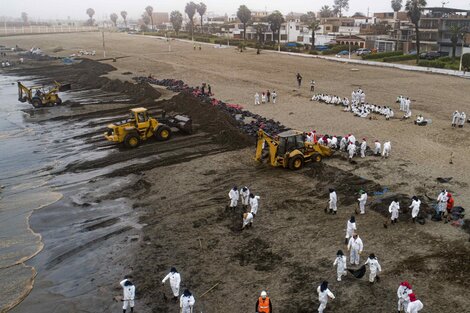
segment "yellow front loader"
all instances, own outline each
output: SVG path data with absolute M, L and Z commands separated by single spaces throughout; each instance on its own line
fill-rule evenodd
M 308 162 L 320 162 L 325 157 L 329 157 L 334 153 L 329 147 L 317 144 L 306 142 L 304 133 L 299 131 L 291 130 L 281 133 L 274 137 L 269 135 L 260 128 L 258 135 L 255 160 L 261 162 L 264 156 L 268 156 L 270 165 L 276 167 L 280 167 L 289 168 L 293 170 L 299 170 Z M 267 153 L 262 152 L 267 148 Z
M 54 82 L 54 87 L 47 89 L 42 86 L 37 86 L 27 87 L 18 81 L 17 83 L 18 87 L 18 100 L 21 102 L 28 102 L 36 108 L 47 107 L 45 106 L 61 105 L 62 101 L 58 94 L 59 91 L 65 91 L 71 89 L 71 84 L 61 84 L 57 82 Z

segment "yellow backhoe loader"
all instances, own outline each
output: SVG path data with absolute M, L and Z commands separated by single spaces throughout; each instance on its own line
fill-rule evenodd
M 320 162 L 325 157 L 332 156 L 333 152 L 329 147 L 317 144 L 306 142 L 304 133 L 299 131 L 291 130 L 283 132 L 274 137 L 270 136 L 261 129 L 258 132 L 257 146 L 255 160 L 261 162 L 264 156 L 263 151 L 264 148 L 268 148 L 269 164 L 275 167 L 280 167 L 289 168 L 293 170 L 299 170 L 308 162 Z
M 57 82 L 54 82 L 54 87 L 47 90 L 42 86 L 37 86 L 27 87 L 18 81 L 18 100 L 21 102 L 27 102 L 31 104 L 36 108 L 55 105 L 61 105 L 62 101 L 58 94 L 59 91 L 65 91 L 71 89 L 71 84 L 65 84 L 63 85 Z
M 163 112 L 162 117 L 158 120 L 148 115 L 147 108 L 137 108 L 131 109 L 127 120 L 121 122 L 110 124 L 108 126 L 108 130 L 104 135 L 107 140 L 117 143 L 123 143 L 128 148 L 135 148 L 139 146 L 141 142 L 153 137 L 160 141 L 165 141 L 170 139 L 172 135 L 171 127 L 176 128 L 184 133 L 188 134 L 192 134 L 192 121 L 190 117 L 182 115 L 178 115 L 171 117 L 167 117 L 165 112 Z

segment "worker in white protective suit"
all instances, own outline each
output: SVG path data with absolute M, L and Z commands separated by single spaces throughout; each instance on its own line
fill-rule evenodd
M 246 212 L 248 213 L 244 213 L 243 216 L 242 230 L 246 227 L 250 226 L 251 228 L 253 221 L 253 217 L 254 217 L 252 213 L 250 212 Z
M 337 195 L 335 189 L 331 188 L 329 190 L 329 213 L 332 214 L 336 214 L 337 212 Z
M 351 238 L 357 229 L 355 218 L 355 216 L 351 216 L 347 223 L 346 233 L 345 240 L 345 244 L 348 244 L 349 242 L 349 238 Z
M 365 214 L 365 208 L 367 201 L 368 196 L 366 192 L 364 190 L 360 190 L 360 197 L 358 199 L 360 211 L 360 214 Z
M 260 96 L 258 92 L 256 92 L 254 98 L 255 96 L 255 105 L 259 105 L 260 103 Z
M 230 203 L 230 208 L 233 209 L 237 207 L 239 198 L 240 198 L 239 192 L 237 187 L 235 186 L 230 190 L 229 195 L 228 193 L 231 202 Z
M 181 297 L 180 298 L 180 305 L 181 313 L 193 313 L 193 308 L 195 303 L 195 299 L 191 292 L 187 289 L 185 289 Z
M 363 249 L 363 243 L 361 239 L 358 235 L 357 233 L 354 233 L 352 237 L 349 240 L 348 247 L 348 251 L 350 251 L 350 263 L 352 264 L 359 265 L 360 261 L 360 254 L 362 253 Z
M 172 267 L 170 271 L 171 272 L 167 274 L 162 281 L 163 286 L 168 279 L 170 280 L 170 285 L 173 295 L 173 300 L 176 302 L 179 296 L 179 292 L 181 280 L 181 276 L 180 275 L 177 271 L 175 267 Z
M 255 217 L 257 213 L 259 205 L 258 199 L 259 200 L 260 198 L 261 197 L 256 195 L 256 196 L 252 193 L 250 193 L 249 198 L 250 209 L 250 213 L 254 215 L 252 216 Z
M 240 196 L 241 196 L 242 204 L 243 208 L 246 208 L 249 204 L 249 198 L 250 192 L 248 187 L 246 186 L 245 186 L 241 189 Z
M 438 195 L 437 199 L 438 207 L 438 211 L 437 213 L 442 216 L 446 210 L 448 198 L 448 194 L 447 190 L 442 190 L 440 194 Z
M 320 304 L 318 311 L 319 313 L 323 313 L 323 312 L 326 307 L 328 300 L 328 298 L 335 299 L 335 297 L 333 293 L 328 289 L 328 283 L 327 281 L 323 281 L 321 285 L 317 288 L 318 297 Z
M 406 281 L 403 281 L 398 288 L 397 292 L 398 302 L 398 309 L 397 307 L 398 312 L 401 312 L 402 310 L 406 312 L 407 307 L 410 301 L 409 294 L 413 293 L 411 285 Z
M 377 140 L 375 140 L 374 145 L 375 145 L 374 148 L 374 155 L 378 156 L 376 155 L 380 156 L 381 152 L 381 143 Z
M 452 115 L 452 127 L 456 127 L 457 125 L 458 120 L 459 122 L 460 117 L 460 113 L 457 111 L 455 111 Z
M 342 139 L 340 141 L 339 149 L 342 151 L 346 150 L 347 143 L 348 141 L 347 142 L 347 137 L 342 137 Z
M 417 222 L 416 221 L 416 217 L 418 216 L 420 208 L 421 202 L 416 196 L 413 196 L 412 198 L 412 202 L 409 208 L 412 209 L 411 214 L 413 223 Z
M 120 282 L 121 287 L 122 285 L 123 291 L 123 313 L 126 313 L 127 308 L 130 308 L 130 312 L 132 313 L 134 309 L 135 291 L 135 287 L 133 283 L 127 278 L 126 278 Z
M 363 140 L 360 147 L 361 158 L 365 158 L 366 148 L 367 150 L 367 145 L 366 138 L 363 138 Z
M 406 311 L 406 313 L 417 313 L 421 310 L 422 310 L 424 306 L 422 302 L 415 297 L 417 296 L 413 293 L 409 294 L 410 303 L 408 305 Z
M 390 141 L 386 141 L 383 146 L 382 158 L 383 157 L 388 158 L 390 154 L 391 150 L 391 143 Z
M 353 143 L 354 144 L 356 143 L 356 139 L 354 135 L 350 134 L 348 136 L 348 141 Z
M 369 282 L 374 284 L 376 277 L 378 282 L 379 281 L 379 277 L 377 275 L 377 271 L 381 272 L 381 267 L 374 253 L 371 253 L 365 263 L 365 265 L 369 265 L 369 272 L 370 270 L 369 277 Z
M 393 224 L 397 223 L 398 219 L 400 206 L 399 203 L 395 198 L 391 203 L 389 207 L 389 211 L 391 214 L 391 223 Z
M 459 118 L 458 122 L 458 126 L 459 128 L 463 128 L 464 125 L 466 121 L 466 114 L 465 112 L 461 112 Z
M 347 270 L 347 260 L 342 251 L 343 250 L 338 250 L 335 261 L 334 260 L 333 266 L 337 266 L 337 281 L 341 281 L 343 275 L 344 277 L 347 273 L 346 268 Z
M 349 144 L 347 148 L 349 155 L 349 160 L 352 160 L 356 152 L 356 145 L 354 143 L 350 142 L 349 143 Z

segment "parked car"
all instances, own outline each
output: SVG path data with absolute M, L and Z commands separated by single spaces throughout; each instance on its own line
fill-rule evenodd
M 411 50 L 406 54 L 411 55 L 416 55 L 417 53 L 417 51 L 415 50 Z
M 321 51 L 328 50 L 329 48 L 328 46 L 324 45 L 316 45 L 315 48 L 315 50 Z
M 437 59 L 444 56 L 448 56 L 448 52 L 438 51 L 430 51 L 426 52 L 420 53 L 420 58 L 423 59 L 432 60 Z
M 357 50 L 356 53 L 359 56 L 363 55 L 367 55 L 373 52 L 369 49 L 365 48 L 361 48 Z
M 349 51 L 347 50 L 343 50 L 339 52 L 336 54 L 336 57 L 340 57 L 345 55 L 349 55 Z

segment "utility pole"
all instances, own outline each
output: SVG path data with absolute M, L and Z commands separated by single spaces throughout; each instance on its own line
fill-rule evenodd
M 104 28 L 102 31 L 102 36 L 103 52 L 103 57 L 106 58 L 106 52 L 105 45 L 105 41 Z

